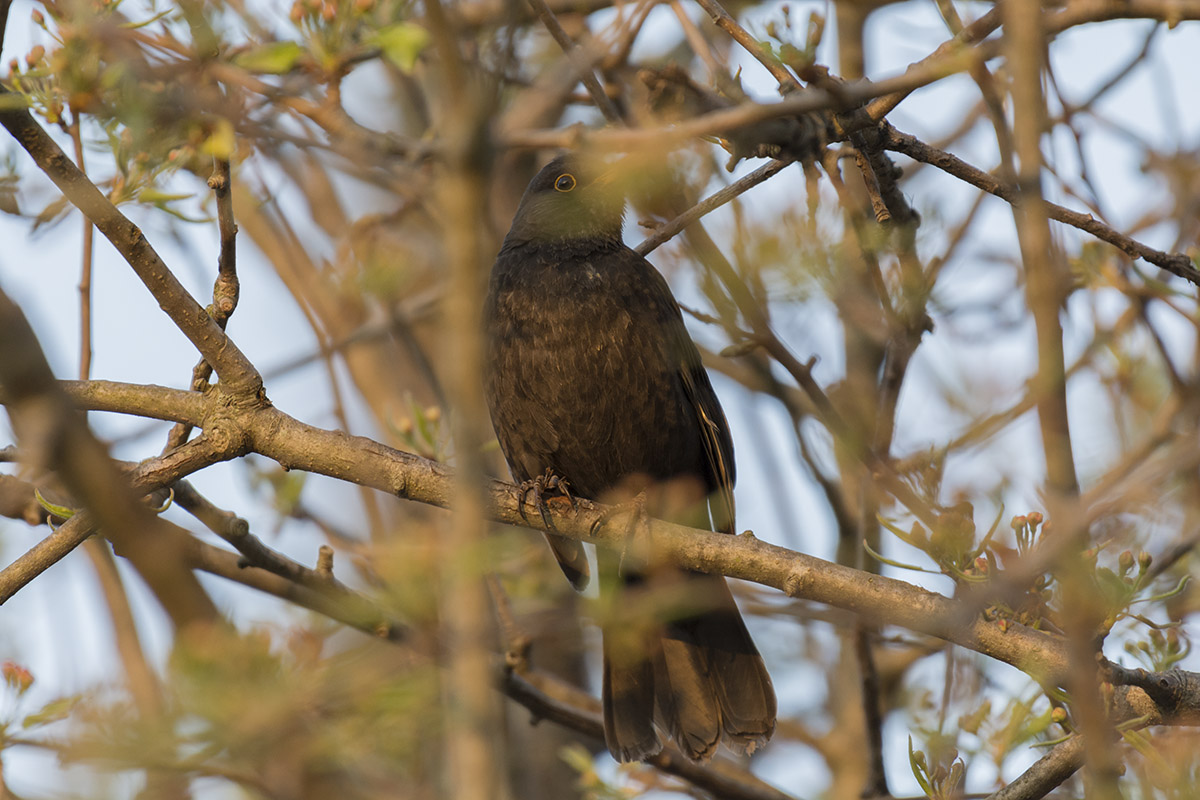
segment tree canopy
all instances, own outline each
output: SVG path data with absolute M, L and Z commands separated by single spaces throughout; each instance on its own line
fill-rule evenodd
M 0 656 L 0 796 L 355 798 L 860 798 L 1192 798 L 1200 792 L 1192 576 L 1200 510 L 1199 105 L 1200 0 L 789 3 L 704 0 L 297 0 L 293 3 L 0 0 L 0 123 L 8 131 L 0 180 L 0 399 L 11 423 L 0 431 Z M 482 403 L 480 309 L 488 272 L 526 183 L 543 162 L 565 149 L 606 160 L 629 198 L 624 238 L 668 277 L 732 424 L 739 473 L 737 537 L 656 521 L 631 534 L 618 507 L 552 498 L 544 515 L 509 481 Z M 625 551 L 634 535 L 670 564 L 730 578 L 780 694 L 779 730 L 759 754 L 694 764 L 672 749 L 618 771 L 602 747 L 594 623 L 612 610 L 563 582 L 539 529 Z

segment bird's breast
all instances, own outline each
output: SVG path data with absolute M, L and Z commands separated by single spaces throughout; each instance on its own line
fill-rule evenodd
M 606 490 L 631 474 L 670 475 L 683 469 L 674 462 L 692 463 L 698 456 L 685 451 L 698 447 L 694 435 L 680 435 L 687 429 L 677 377 L 678 368 L 665 344 L 660 312 L 603 265 L 583 260 L 536 270 L 536 279 L 527 272 L 514 280 L 494 282 L 489 300 L 489 379 L 492 394 L 516 400 L 493 407 L 493 418 L 504 446 L 504 427 L 520 425 L 554 446 L 540 456 L 545 466 L 574 481 L 584 496 Z M 507 418 L 520 413 L 521 420 Z

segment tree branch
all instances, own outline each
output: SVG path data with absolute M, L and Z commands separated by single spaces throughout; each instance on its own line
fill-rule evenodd
M 173 322 L 213 367 L 231 390 L 246 396 L 258 396 L 262 390 L 262 379 L 253 365 L 179 282 L 146 239 L 142 232 L 111 203 L 70 160 L 23 106 L 14 107 L 14 102 L 21 103 L 20 97 L 0 86 L 0 122 L 63 193 L 105 236 L 125 259 Z
M 229 159 L 214 159 L 214 170 L 207 183 L 213 191 L 216 204 L 220 245 L 217 275 L 213 288 L 213 300 L 207 311 L 222 331 L 226 330 L 228 321 L 237 306 L 240 293 L 240 284 L 236 269 L 236 240 L 237 226 L 233 210 L 231 166 Z M 197 393 L 207 388 L 214 366 L 203 357 L 193 369 L 191 389 Z M 187 440 L 191 432 L 191 426 L 178 422 L 169 433 L 164 452 L 177 447 Z
M 126 477 L 117 468 L 53 376 L 39 344 L 22 311 L 0 291 L 0 346 L 0 381 L 6 389 L 5 403 L 24 452 L 34 466 L 54 471 L 74 498 L 90 511 L 98 525 L 145 580 L 176 626 L 182 628 L 215 622 L 220 615 L 192 572 L 184 565 L 177 550 L 156 533 L 162 521 L 137 498 Z
M 1003 788 L 989 796 L 987 800 L 1038 800 L 1060 785 L 1083 765 L 1084 748 L 1082 739 L 1076 735 L 1056 746 L 1021 775 Z
M 1180 253 L 1170 254 L 1157 250 L 1111 228 L 1091 215 L 1071 210 L 1046 201 L 1045 208 L 1049 218 L 1077 228 L 1115 246 L 1133 258 L 1140 258 L 1200 287 L 1200 273 L 1187 255 Z M 1017 187 L 1002 182 L 994 176 L 973 166 L 953 155 L 927 144 L 912 136 L 887 125 L 887 148 L 907 155 L 915 160 L 932 165 L 982 190 L 1011 203 L 1017 200 Z
M 657 229 L 634 249 L 641 255 L 645 256 L 689 226 L 693 222 L 725 204 L 780 172 L 792 162 L 774 159 L 749 174 L 721 189 L 680 214 Z
M 1044 681 L 1061 680 L 1068 669 L 1061 639 L 1011 623 L 1006 632 L 990 621 L 963 620 L 957 601 L 894 579 L 872 575 L 766 543 L 751 536 L 732 537 L 655 520 L 649 530 L 659 553 L 683 567 L 747 580 L 779 589 L 790 596 L 809 599 L 860 613 L 880 625 L 896 625 L 936 636 L 1013 665 Z M 307 425 L 270 406 L 245 411 L 221 405 L 217 400 L 209 400 L 222 408 L 207 415 L 206 423 L 238 429 L 249 449 L 274 460 L 287 469 L 301 469 L 384 491 L 403 498 L 444 508 L 452 507 L 454 473 L 443 465 L 368 439 Z M 621 548 L 624 534 L 610 525 L 593 529 L 609 507 L 579 499 L 577 513 L 552 509 L 549 516 L 556 534 Z M 513 485 L 492 480 L 487 487 L 487 514 L 490 520 L 545 531 L 538 508 L 531 501 L 522 511 L 519 490 Z M 104 392 L 105 410 L 116 411 L 112 398 L 137 387 L 113 383 L 113 391 Z M 89 393 L 80 392 L 75 400 L 87 407 Z M 174 391 L 153 386 L 155 396 Z M 192 396 L 189 392 L 176 391 L 177 396 Z M 68 382 L 66 389 L 83 388 Z

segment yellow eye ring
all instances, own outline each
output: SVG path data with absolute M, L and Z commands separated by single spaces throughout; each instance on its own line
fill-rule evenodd
M 568 192 L 574 189 L 577 184 L 575 177 L 569 173 L 564 173 L 557 177 L 554 183 L 554 188 L 560 192 Z

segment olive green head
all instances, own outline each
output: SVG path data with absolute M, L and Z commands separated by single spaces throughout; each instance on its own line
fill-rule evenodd
M 602 165 L 573 154 L 565 154 L 549 162 L 531 181 L 518 208 L 508 237 L 509 241 L 563 241 L 592 238 L 620 239 L 625 200 L 611 173 L 603 170 Z

